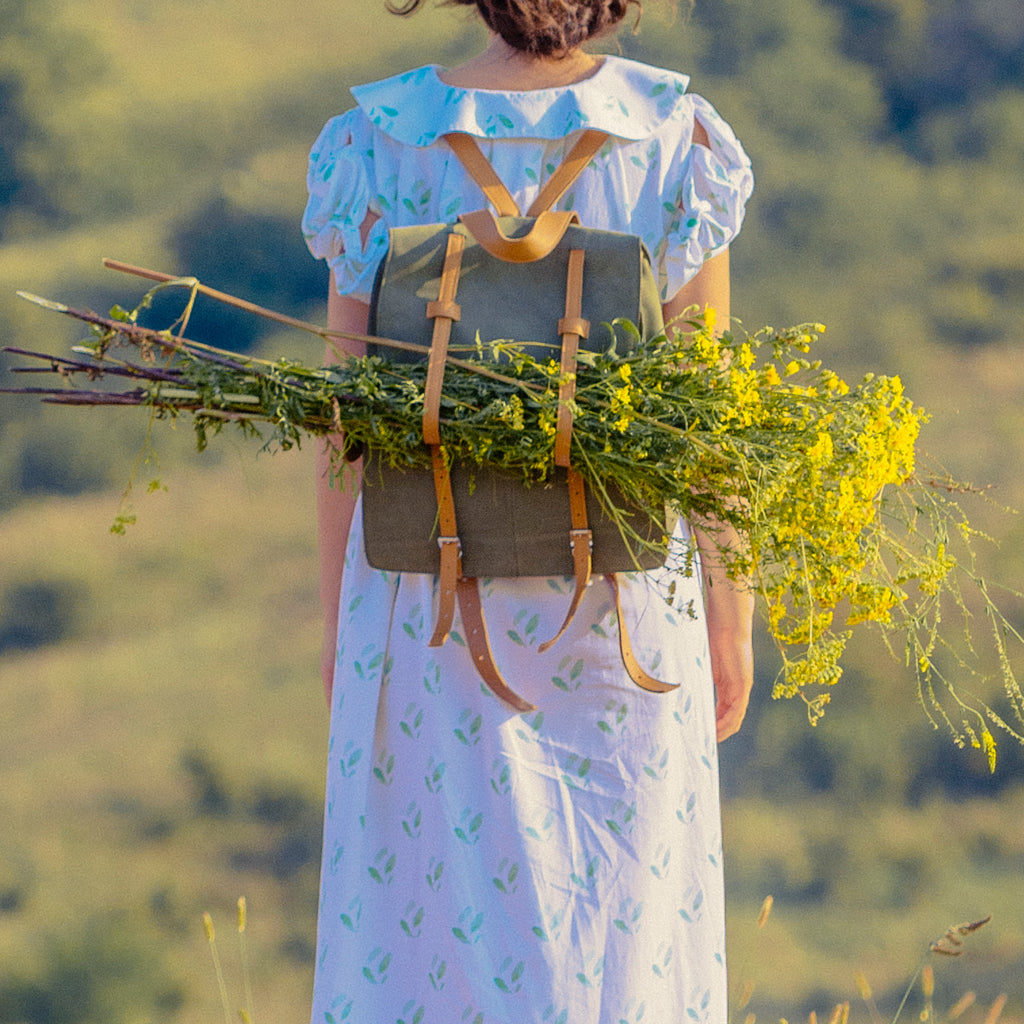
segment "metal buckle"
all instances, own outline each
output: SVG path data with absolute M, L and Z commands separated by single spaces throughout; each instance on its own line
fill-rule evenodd
M 581 528 L 579 529 L 570 529 L 570 549 L 574 551 L 576 546 L 577 540 L 586 535 L 591 552 L 594 545 L 592 531 L 588 528 Z

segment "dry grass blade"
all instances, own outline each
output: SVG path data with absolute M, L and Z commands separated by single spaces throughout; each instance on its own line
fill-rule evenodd
M 950 927 L 943 935 L 932 941 L 929 947 L 931 952 L 946 956 L 957 957 L 963 954 L 964 937 L 973 933 L 991 921 L 992 914 L 982 919 L 974 922 L 967 922 Z

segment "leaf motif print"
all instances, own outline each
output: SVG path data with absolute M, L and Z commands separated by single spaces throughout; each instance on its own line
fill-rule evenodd
M 643 913 L 643 902 L 639 901 L 634 905 L 632 900 L 628 898 L 620 902 L 619 915 L 613 921 L 613 925 L 623 933 L 631 935 L 636 933 L 639 929 L 639 923 Z
M 669 863 L 671 859 L 671 848 L 665 844 L 659 844 L 656 851 L 655 858 L 655 863 L 650 865 L 650 870 L 653 875 L 660 880 L 667 878 L 669 871 Z
M 584 961 L 583 970 L 577 973 L 576 980 L 585 987 L 594 987 L 603 972 L 605 961 L 603 956 L 593 962 L 592 966 L 588 969 L 586 965 L 590 958 L 588 958 Z
M 426 876 L 426 880 L 429 888 L 434 892 L 440 892 L 442 879 L 445 868 L 445 861 L 431 858 Z
M 671 945 L 664 942 L 660 944 L 656 953 L 656 959 L 652 966 L 653 973 L 658 977 L 664 979 L 668 977 L 671 972 L 671 967 L 674 951 Z
M 536 925 L 531 928 L 534 935 L 543 942 L 557 941 L 560 936 L 564 915 L 564 910 L 552 911 L 550 907 L 545 907 L 545 916 L 544 927 Z
M 520 727 L 516 727 L 516 735 L 521 739 L 525 741 L 532 741 L 537 740 L 543 725 L 544 719 L 544 715 L 543 711 L 538 711 L 531 720 L 526 721 L 526 713 L 520 715 L 520 721 L 525 723 L 529 727 L 529 732 Z
M 508 795 L 511 788 L 511 767 L 503 756 L 494 760 L 492 764 L 490 784 L 492 789 L 497 795 L 502 796 Z
M 589 781 L 587 777 L 592 764 L 591 759 L 587 757 L 580 758 L 578 754 L 573 753 L 567 758 L 563 767 L 562 781 L 569 787 L 577 790 L 584 789 Z
M 511 130 L 515 127 L 514 123 L 511 118 L 504 115 L 499 115 L 499 120 L 504 127 Z
M 395 757 L 385 749 L 380 754 L 377 765 L 373 768 L 373 775 L 377 780 L 386 786 L 390 786 L 393 780 L 393 774 Z
M 644 774 L 656 781 L 664 781 L 667 776 L 667 769 L 670 753 L 668 748 L 663 748 L 660 752 L 657 748 L 653 748 L 649 755 L 650 760 L 643 767 Z
M 531 838 L 541 841 L 546 842 L 551 838 L 552 831 L 556 816 L 554 810 L 549 810 L 537 828 L 532 825 L 525 827 L 525 834 Z
M 558 665 L 559 675 L 552 677 L 552 682 L 555 687 L 566 692 L 576 692 L 582 683 L 582 676 L 585 664 L 581 658 L 574 661 L 570 656 L 563 659 Z M 568 667 L 568 675 L 563 675 Z
M 403 932 L 411 938 L 418 938 L 422 931 L 422 926 L 425 914 L 424 906 L 417 904 L 415 900 L 411 900 L 406 906 L 404 915 L 400 922 L 400 926 Z
M 650 96 L 657 96 L 665 92 L 669 85 L 665 82 L 660 82 L 652 87 L 650 91 Z
M 348 741 L 345 745 L 341 757 L 338 761 L 338 769 L 342 777 L 346 778 L 350 777 L 362 757 L 363 752 L 362 748 L 355 748 L 353 741 Z
M 616 836 L 622 836 L 631 834 L 635 828 L 636 803 L 627 804 L 622 800 L 616 800 L 613 810 L 613 816 L 605 820 L 606 827 Z
M 432 660 L 428 663 L 428 669 L 423 678 L 423 684 L 426 691 L 434 696 L 440 695 L 441 689 L 441 675 L 440 666 Z
M 568 1020 L 568 1008 L 563 1008 L 560 1013 L 554 1005 L 549 1005 L 542 1018 L 542 1024 L 547 1024 L 550 1020 L 550 1024 L 567 1024 Z
M 522 987 L 521 979 L 525 969 L 525 961 L 519 961 L 513 965 L 514 957 L 508 957 L 501 963 L 500 974 L 493 979 L 496 986 L 501 991 L 507 994 L 512 994 L 519 991 Z
M 415 703 L 409 703 L 406 708 L 404 715 L 399 725 L 401 732 L 411 739 L 418 739 L 422 728 L 424 713 Z
M 325 1024 L 340 1024 L 349 1019 L 354 1006 L 354 1001 L 343 994 L 332 1003 L 332 1008 L 336 1013 L 328 1011 L 324 1015 Z
M 375 644 L 371 643 L 366 646 L 360 654 L 360 658 L 353 662 L 353 667 L 357 675 L 361 680 L 365 680 L 368 674 L 381 665 L 384 657 L 383 652 L 378 650 Z
M 678 910 L 679 916 L 689 923 L 693 923 L 702 919 L 703 915 L 702 910 L 704 902 L 704 894 L 703 889 L 696 885 L 691 885 L 684 896 L 686 905 Z
M 624 724 L 628 714 L 628 706 L 612 698 L 605 704 L 603 717 L 598 721 L 597 726 L 601 731 L 609 735 L 620 734 L 624 731 Z
M 397 1019 L 396 1024 L 421 1024 L 425 1014 L 425 1006 L 419 1005 L 417 1009 L 415 999 L 410 999 L 403 1008 L 403 1016 Z
M 435 991 L 442 991 L 445 986 L 444 978 L 447 971 L 447 961 L 442 959 L 436 954 L 433 959 L 430 971 L 428 977 L 432 986 Z
M 478 713 L 474 716 L 472 708 L 465 708 L 459 716 L 460 725 L 454 731 L 455 737 L 463 744 L 467 746 L 475 746 L 480 740 L 480 732 L 483 722 L 482 716 Z
M 387 980 L 387 973 L 392 960 L 392 954 L 377 947 L 370 953 L 362 972 L 365 978 L 373 984 L 378 985 Z
M 594 856 L 587 861 L 583 877 L 576 872 L 570 873 L 570 881 L 575 885 L 588 891 L 593 891 L 596 884 L 598 870 L 600 863 L 600 857 Z
M 388 848 L 384 847 L 376 854 L 373 864 L 368 867 L 368 873 L 373 880 L 379 884 L 387 886 L 392 882 L 397 861 L 396 855 Z
M 340 919 L 345 928 L 352 932 L 357 932 L 362 911 L 362 903 L 361 898 L 357 895 L 347 907 L 347 912 L 340 914 Z
M 512 863 L 509 867 L 509 858 L 503 858 L 498 867 L 498 875 L 491 879 L 498 891 L 505 895 L 514 894 L 518 888 L 516 881 L 519 871 L 519 863 Z
M 416 839 L 420 837 L 422 830 L 422 811 L 419 807 L 418 802 L 414 800 L 407 806 L 402 823 L 403 830 L 409 838 Z
M 535 635 L 540 621 L 539 614 L 535 613 L 522 628 L 522 634 L 513 629 L 508 630 L 507 634 L 512 641 L 520 646 L 533 645 L 537 639 Z M 513 620 L 517 626 L 521 624 L 521 620 L 528 614 L 528 609 L 523 608 L 517 613 Z
M 484 1017 L 483 1013 L 477 1012 L 475 1008 L 471 1006 L 467 1006 L 462 1015 L 463 1024 L 484 1024 Z
M 474 813 L 471 808 L 465 808 L 460 814 L 460 825 L 454 828 L 454 835 L 467 845 L 475 845 L 480 838 L 479 833 L 483 823 L 483 812 Z
M 621 1013 L 617 1024 L 640 1024 L 646 1013 L 646 1003 L 642 1000 L 638 1002 L 634 999 L 630 999 L 626 1006 Z
M 472 907 L 466 907 L 460 915 L 458 925 L 452 928 L 453 935 L 461 942 L 465 944 L 476 944 L 480 938 L 480 933 L 484 920 L 483 912 L 475 912 Z
M 684 824 L 691 824 L 694 820 L 695 814 L 694 814 L 697 802 L 697 792 L 690 792 L 687 796 L 684 806 L 676 811 L 677 818 Z
M 428 762 L 427 769 L 427 773 L 424 778 L 427 789 L 433 794 L 440 793 L 443 788 L 443 781 L 447 766 L 446 762 L 435 763 L 434 758 L 431 756 Z

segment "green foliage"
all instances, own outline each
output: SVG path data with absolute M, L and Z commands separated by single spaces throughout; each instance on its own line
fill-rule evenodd
M 66 921 L 61 930 L 43 942 L 42 967 L 36 972 L 20 975 L 7 972 L 0 982 L 0 1021 L 4 1024 L 119 1024 L 136 1020 L 143 1009 L 152 1022 L 171 1021 L 185 999 L 179 984 L 170 978 L 162 966 L 160 952 L 147 948 L 148 936 L 122 914 L 106 914 L 94 917 L 75 927 Z
M 74 632 L 76 621 L 76 607 L 80 598 L 74 586 L 62 581 L 33 580 L 7 586 L 0 593 L 0 655 L 9 650 L 28 650 L 62 641 Z

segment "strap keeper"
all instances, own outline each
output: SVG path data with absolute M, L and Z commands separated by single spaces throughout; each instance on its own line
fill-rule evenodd
M 439 317 L 446 318 L 454 322 L 460 321 L 461 317 L 461 308 L 459 304 L 453 301 L 436 300 L 432 300 L 427 302 L 426 313 L 427 319 L 435 319 Z
M 443 550 L 445 546 L 453 544 L 456 545 L 460 553 L 462 549 L 461 539 L 457 536 L 439 536 L 437 539 L 438 546 Z
M 576 335 L 582 339 L 586 339 L 589 337 L 590 325 L 589 321 L 581 317 L 562 317 L 558 323 L 558 331 L 559 335 L 572 334 Z
M 580 539 L 585 537 L 588 547 L 592 552 L 594 544 L 592 531 L 588 528 L 570 529 L 570 549 L 574 551 L 577 543 Z

